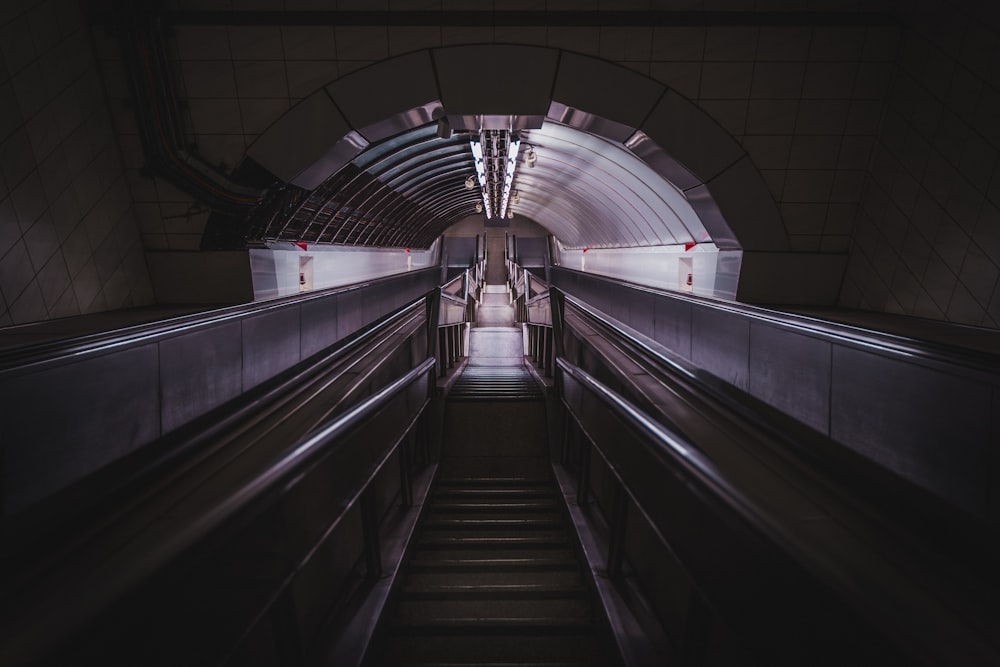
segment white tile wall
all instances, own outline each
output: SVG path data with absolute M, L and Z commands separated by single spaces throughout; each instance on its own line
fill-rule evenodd
M 231 170 L 255 137 L 294 103 L 335 78 L 394 54 L 441 45 L 496 41 L 546 45 L 596 55 L 649 75 L 700 105 L 741 142 L 781 207 L 795 249 L 852 253 L 842 303 L 889 310 L 999 323 L 1000 296 L 987 288 L 1000 257 L 1000 103 L 996 19 L 982 2 L 927 0 L 916 9 L 890 1 L 802 0 L 635 0 L 627 3 L 598 0 L 521 0 L 502 7 L 534 9 L 697 9 L 766 10 L 894 8 L 913 13 L 915 26 L 900 37 L 896 28 L 726 27 L 627 28 L 251 27 L 178 27 L 173 50 L 181 86 L 186 93 L 190 140 L 208 161 Z M 62 249 L 74 239 L 75 254 L 84 252 L 75 226 L 63 220 L 84 217 L 97 202 L 92 191 L 111 184 L 80 175 L 100 151 L 72 130 L 94 114 L 65 118 L 16 74 L 35 65 L 47 87 L 65 85 L 51 58 L 38 58 L 38 44 L 51 44 L 51 35 L 33 35 L 30 15 L 16 14 L 0 34 L 0 51 L 13 79 L 5 82 L 18 105 L 49 114 L 60 129 L 54 133 L 41 118 L 27 125 L 0 100 L 0 192 L 18 191 L 18 208 L 33 212 L 31 188 L 17 191 L 42 156 L 43 193 Z M 95 33 L 106 79 L 127 185 L 137 203 L 139 232 L 147 248 L 197 247 L 204 216 L 174 217 L 191 199 L 138 173 L 144 163 L 131 115 L 119 102 L 127 95 L 114 46 Z M 339 0 L 337 8 L 482 9 L 484 4 L 465 0 Z M 209 4 L 175 0 L 173 5 L 186 8 L 325 9 L 331 4 L 320 0 L 219 0 Z M 76 197 L 52 196 L 69 177 Z M 72 260 L 63 253 L 68 272 L 81 271 L 83 257 Z M 23 21 L 16 36 L 10 25 Z M 86 305 L 100 301 L 95 292 Z
M 109 303 L 150 304 L 152 297 L 130 200 L 92 52 L 89 34 L 82 24 L 78 3 L 73 0 L 45 0 L 18 4 L 5 2 L 0 18 L 0 148 L 0 327 L 107 308 L 105 292 L 112 288 L 127 291 Z M 110 210 L 118 215 L 125 230 L 132 228 L 131 242 L 104 256 L 105 268 L 116 262 L 103 278 L 87 269 L 95 260 L 93 240 L 109 237 L 104 218 Z M 134 279 L 114 287 L 110 280 L 128 256 Z
M 914 14 L 913 28 L 905 32 L 890 82 L 888 108 L 875 152 L 872 177 L 860 204 L 874 224 L 904 228 L 902 234 L 888 238 L 912 279 L 907 285 L 909 299 L 893 290 L 904 313 L 994 327 L 1000 325 L 997 289 L 1000 276 L 1000 218 L 997 214 L 1000 190 L 994 192 L 1000 151 L 1000 97 L 995 67 L 998 62 L 997 35 L 999 17 L 985 13 L 982 3 L 927 1 Z M 844 305 L 856 305 L 877 290 L 853 262 L 848 277 L 858 289 L 842 294 Z M 865 45 L 865 53 L 888 53 L 870 33 Z M 860 89 L 877 91 L 883 76 L 880 72 Z M 865 258 L 857 240 L 851 254 Z

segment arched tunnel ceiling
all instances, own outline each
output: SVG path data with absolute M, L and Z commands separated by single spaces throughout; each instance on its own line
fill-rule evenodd
M 481 201 L 480 188 L 466 189 L 465 178 L 476 172 L 469 140 L 476 134 L 456 133 L 445 139 L 437 134 L 437 124 L 432 122 L 371 145 L 296 204 L 288 216 L 275 216 L 259 233 L 261 239 L 388 247 L 427 247 L 448 227 L 476 212 L 476 203 Z M 521 199 L 511 209 L 541 225 L 568 247 L 623 247 L 666 245 L 711 240 L 708 233 L 682 193 L 620 144 L 548 119 L 541 128 L 520 131 L 521 147 L 513 185 Z M 534 168 L 529 168 L 524 157 L 530 144 L 539 156 Z

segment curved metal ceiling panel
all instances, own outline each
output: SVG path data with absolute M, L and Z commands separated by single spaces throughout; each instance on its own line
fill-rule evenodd
M 709 239 L 707 232 L 682 192 L 663 179 L 646 164 L 620 144 L 553 122 L 547 122 L 539 129 L 522 132 L 523 141 L 534 146 L 538 158 L 534 169 L 521 169 L 515 179 L 522 201 L 518 210 L 548 229 L 567 246 L 624 247 L 640 245 L 667 245 Z M 590 211 L 591 215 L 569 220 L 551 208 L 551 200 L 562 195 L 558 192 L 547 192 L 539 187 L 550 178 L 565 185 L 567 164 L 579 187 L 567 191 L 567 196 L 576 191 L 579 200 L 573 208 Z M 599 206 L 601 202 L 613 202 L 613 208 Z M 604 217 L 593 215 L 603 209 Z
M 510 208 L 546 228 L 568 247 L 626 247 L 664 245 L 707 240 L 709 236 L 683 194 L 621 144 L 550 120 L 539 129 L 520 131 L 521 147 L 513 183 L 520 200 Z M 261 236 L 266 239 L 390 247 L 427 247 L 448 227 L 473 213 L 482 197 L 479 185 L 469 190 L 464 181 L 476 172 L 468 134 L 455 134 L 446 138 L 439 136 L 435 122 L 373 144 L 298 202 L 294 213 L 268 226 Z M 527 168 L 525 154 L 530 144 L 538 157 L 534 168 Z

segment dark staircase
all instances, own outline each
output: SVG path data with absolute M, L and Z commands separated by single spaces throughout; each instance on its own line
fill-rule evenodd
M 467 366 L 454 384 L 449 394 L 449 401 L 541 400 L 543 396 L 540 388 L 524 366 Z
M 484 666 L 525 665 L 620 665 L 609 631 L 602 622 L 566 510 L 550 472 L 544 400 L 537 384 L 523 366 L 469 366 L 448 395 L 442 458 L 438 476 L 427 502 L 391 607 L 384 618 L 371 656 L 377 665 L 473 665 Z

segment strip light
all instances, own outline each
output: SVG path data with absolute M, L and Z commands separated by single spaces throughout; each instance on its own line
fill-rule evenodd
M 486 176 L 484 157 L 481 142 L 476 140 L 471 140 L 470 143 L 483 200 L 484 208 L 487 219 L 492 219 L 492 208 Z
M 520 144 L 519 139 L 509 142 L 507 160 L 505 171 L 503 193 L 499 212 L 499 216 L 502 220 L 506 216 L 508 203 L 510 195 Z
M 485 130 L 480 133 L 479 140 L 473 139 L 470 143 L 477 175 L 481 188 L 485 214 L 488 221 L 496 218 L 503 219 L 508 216 L 508 206 L 521 142 L 517 139 L 511 140 L 510 130 Z

